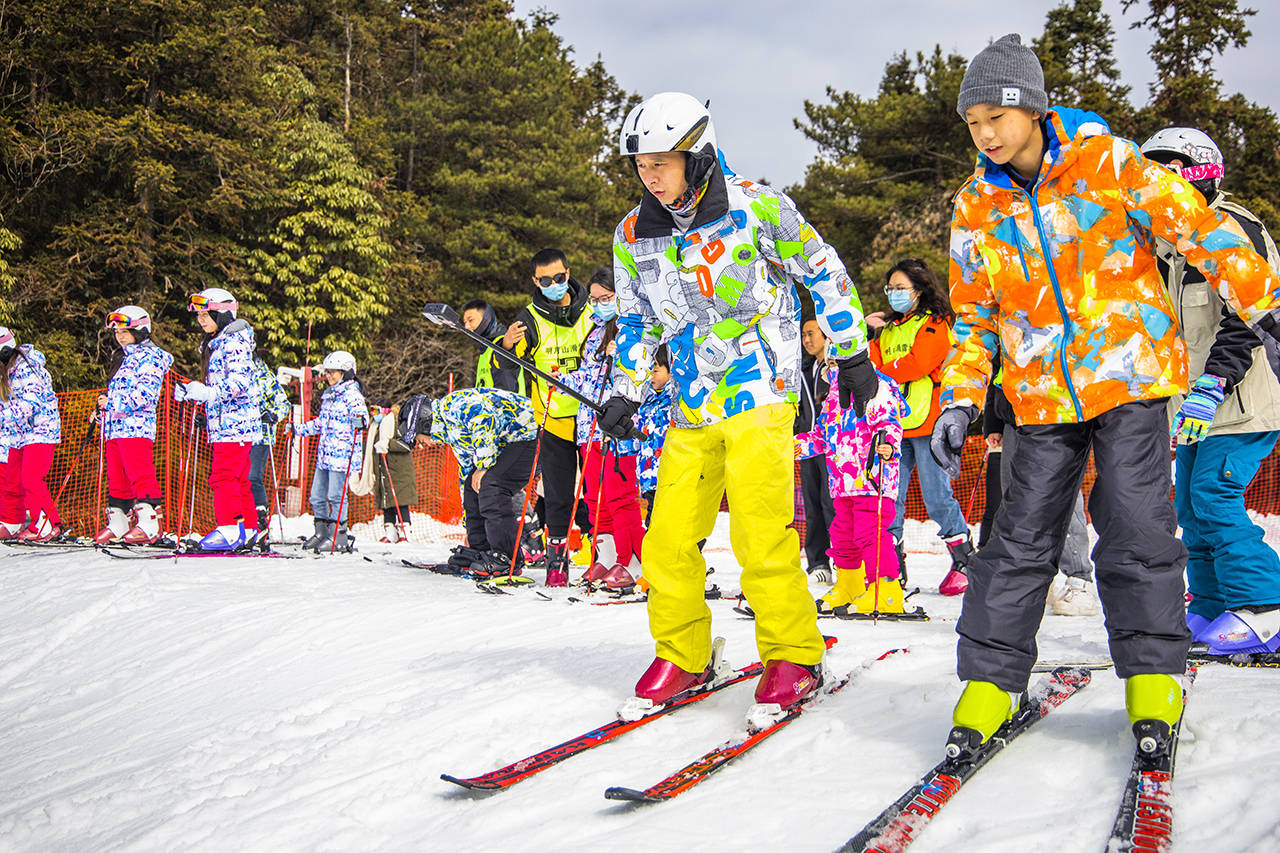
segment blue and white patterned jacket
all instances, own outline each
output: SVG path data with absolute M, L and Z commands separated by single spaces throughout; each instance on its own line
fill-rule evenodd
M 431 437 L 450 445 L 458 461 L 463 479 L 478 469 L 487 469 L 493 465 L 502 449 L 513 442 L 537 439 L 538 426 L 530 398 L 512 392 L 491 388 L 470 388 L 456 391 L 441 399 L 432 401 Z
M 301 425 L 297 430 L 298 437 L 320 435 L 316 461 L 316 468 L 334 471 L 346 471 L 349 463 L 351 474 L 358 473 L 362 468 L 361 445 L 356 439 L 356 431 L 364 428 L 367 423 L 367 408 L 365 400 L 355 380 L 346 380 L 325 389 L 322 395 L 321 409 L 316 418 Z
M 260 420 L 272 412 L 275 416 L 275 423 L 269 424 L 264 421 L 262 425 L 262 435 L 256 445 L 274 446 L 280 423 L 286 422 L 292 413 L 292 406 L 287 395 L 274 374 L 262 359 L 254 357 L 255 385 L 254 395 L 259 404 Z
M 634 423 L 637 430 L 643 434 L 643 440 L 632 440 L 618 443 L 617 452 L 621 455 L 637 455 L 637 476 L 640 493 L 656 490 L 658 465 L 666 435 L 671 422 L 672 386 L 670 379 L 660 392 L 650 389 L 649 394 L 636 412 Z
M 164 379 L 173 362 L 173 356 L 149 339 L 140 343 L 125 345 L 123 361 L 109 381 L 107 391 L 107 406 L 102 418 L 103 439 L 144 438 L 154 440 L 156 435 L 157 407 Z
M 614 358 L 607 355 L 603 362 L 596 359 L 596 352 L 604 335 L 605 325 L 595 325 L 585 340 L 583 350 L 584 355 L 577 369 L 561 376 L 564 384 L 599 404 L 602 400 L 603 390 L 607 383 Z M 584 446 L 592 442 L 602 441 L 603 432 L 597 427 L 592 431 L 596 418 L 596 411 L 580 405 L 576 413 L 575 440 L 578 445 Z
M 253 395 L 254 381 L 253 355 L 255 346 L 253 329 L 242 319 L 236 319 L 209 341 L 210 355 L 205 384 L 214 389 L 217 396 L 215 400 L 205 404 L 208 439 L 210 443 L 225 442 L 256 442 L 261 436 L 260 414 L 257 401 Z
M 32 444 L 58 444 L 61 440 L 61 425 L 57 398 L 52 386 L 51 377 L 45 367 L 45 356 L 29 344 L 19 346 L 19 354 L 15 354 L 9 369 L 9 400 L 0 402 L 0 442 L 9 448 L 20 449 Z

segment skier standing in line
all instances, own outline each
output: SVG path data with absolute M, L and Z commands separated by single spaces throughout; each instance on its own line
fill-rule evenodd
M 1191 639 L 1184 617 L 1182 574 L 1187 552 L 1177 537 L 1170 488 L 1167 399 L 1186 389 L 1187 350 L 1156 266 L 1153 236 L 1175 241 L 1231 305 L 1250 320 L 1273 327 L 1280 283 L 1232 221 L 1209 210 L 1190 184 L 1141 155 L 1135 143 L 1112 136 L 1096 114 L 1047 106 L 1042 69 L 1034 53 L 1010 33 L 975 56 L 962 81 L 957 108 L 980 154 L 975 172 L 956 195 L 951 240 L 951 300 L 958 317 L 955 347 L 943 367 L 942 413 L 935 424 L 931 450 L 945 470 L 957 475 L 966 432 L 982 403 L 996 348 L 1003 352 L 1004 390 L 1018 419 L 1018 457 L 988 544 L 972 559 L 958 631 L 958 676 L 967 683 L 954 712 L 948 753 L 966 754 L 988 739 L 1010 715 L 1037 658 L 1035 639 L 1063 536 L 1091 449 L 1099 472 L 1088 503 L 1099 541 L 1093 555 L 1116 673 L 1126 680 L 1126 709 L 1140 742 L 1166 743 L 1182 712 L 1182 676 Z
M 51 466 L 55 449 L 61 441 L 61 422 L 57 399 L 43 353 L 30 344 L 19 344 L 9 328 L 0 327 L 0 444 L 8 450 L 0 485 L 0 539 L 41 542 L 56 538 L 65 532 L 45 479 Z
M 829 556 L 836 575 L 833 588 L 816 601 L 819 612 L 830 613 L 841 607 L 848 613 L 902 613 L 904 600 L 899 564 L 891 530 L 900 481 L 900 464 L 903 435 L 902 419 L 905 406 L 898 384 L 884 374 L 877 375 L 883 389 L 868 405 L 863 417 L 839 407 L 838 395 L 830 394 L 821 402 L 814 430 L 796 436 L 796 459 L 816 457 L 824 462 L 836 513 L 830 527 Z M 827 374 L 828 385 L 836 381 L 833 368 Z
M 529 264 L 536 291 L 531 302 L 507 329 L 499 345 L 547 372 L 568 372 L 577 369 L 583 343 L 594 325 L 586 290 L 572 275 L 564 252 L 550 247 L 536 253 Z M 578 402 L 565 394 L 553 397 L 541 435 L 540 466 L 545 499 L 543 524 L 547 532 L 547 586 L 566 586 L 570 561 L 567 538 L 571 521 L 576 521 L 585 534 L 590 527 L 586 505 L 580 502 L 577 518 L 570 520 L 580 465 L 579 449 L 574 438 Z M 532 376 L 529 392 L 540 423 L 547 403 L 548 389 L 544 381 Z
M 367 411 L 362 381 L 356 376 L 357 362 L 349 352 L 338 350 L 327 355 L 320 366 L 325 375 L 327 386 L 322 395 L 320 412 L 317 417 L 300 425 L 296 431 L 298 438 L 319 435 L 314 474 L 309 495 L 314 517 L 314 533 L 303 543 L 303 548 L 321 553 L 332 551 L 347 552 L 353 550 L 348 534 L 347 518 L 351 501 L 346 496 L 350 476 L 359 475 L 362 467 L 361 446 L 356 434 L 367 425 Z
M 631 159 L 644 190 L 640 203 L 618 224 L 613 241 L 618 302 L 618 370 L 599 422 L 603 431 L 618 438 L 628 435 L 659 345 L 669 344 L 673 378 L 673 417 L 659 468 L 656 502 L 641 567 L 650 584 L 648 610 L 657 656 L 635 686 L 635 697 L 619 713 L 634 716 L 714 677 L 711 615 L 704 598 L 705 564 L 696 544 L 712 532 L 723 493 L 729 498 L 733 550 L 742 567 L 742 589 L 754 610 L 757 645 L 764 667 L 750 721 L 798 704 L 820 686 L 824 645 L 800 560 L 798 536 L 788 525 L 793 519 L 793 427 L 800 376 L 800 315 L 794 286 L 808 287 L 832 356 L 839 360 L 839 394 L 861 414 L 879 385 L 866 350 L 866 328 L 858 296 L 840 260 L 783 193 L 729 173 L 719 159 L 711 116 L 702 103 L 684 93 L 660 93 L 641 103 L 624 119 L 619 151 Z
M 99 395 L 93 417 L 102 431 L 104 461 L 108 477 L 108 502 L 105 527 L 93 538 L 96 543 L 102 545 L 121 540 L 129 544 L 150 544 L 160 537 L 159 511 L 163 498 L 154 463 L 154 442 L 156 434 L 157 408 L 164 380 L 173 362 L 173 356 L 152 341 L 152 322 L 147 312 L 139 306 L 126 305 L 108 314 L 106 328 L 112 330 L 120 350 L 112 357 L 106 394 Z
M 250 450 L 261 434 L 260 410 L 254 391 L 253 363 L 254 331 L 246 321 L 237 317 L 238 301 L 223 288 L 208 288 L 189 297 L 188 310 L 196 313 L 197 321 L 206 335 L 200 346 L 201 374 L 204 380 L 175 384 L 174 400 L 203 403 L 212 463 L 208 482 L 212 495 L 216 528 L 202 538 L 189 540 L 188 545 L 199 550 L 232 551 L 240 549 L 256 537 L 258 524 L 255 501 L 249 482 Z
M 1187 567 L 1188 587 L 1193 597 L 1186 620 L 1196 640 L 1209 643 L 1211 654 L 1280 651 L 1280 557 L 1263 539 L 1263 530 L 1251 520 L 1244 507 L 1244 493 L 1280 437 L 1280 383 L 1267 364 L 1262 340 L 1232 311 L 1168 240 L 1157 240 L 1157 257 L 1189 350 L 1190 375 L 1195 376 L 1189 394 L 1175 396 L 1170 400 L 1171 434 L 1176 437 L 1175 506 L 1189 556 Z M 1218 188 L 1225 174 L 1222 155 L 1213 139 L 1198 129 L 1174 127 L 1160 131 L 1142 145 L 1142 153 L 1186 178 L 1211 209 L 1230 215 L 1274 271 L 1280 268 L 1280 254 L 1261 220 Z
M 812 581 L 829 584 L 835 578 L 826 553 L 830 546 L 829 530 L 835 513 L 829 485 L 826 460 L 820 455 L 800 459 L 799 471 L 805 526 L 805 536 L 802 544 L 806 559 L 806 571 Z M 796 435 L 812 432 L 817 428 L 818 414 L 828 393 L 825 364 L 827 341 L 817 321 L 808 317 L 802 322 L 801 341 L 803 347 L 798 412 L 793 429 Z

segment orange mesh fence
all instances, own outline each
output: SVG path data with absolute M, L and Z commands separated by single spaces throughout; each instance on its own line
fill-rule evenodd
M 209 485 L 210 451 L 200 419 L 191 420 L 195 404 L 173 401 L 173 383 L 183 378 L 171 373 L 165 380 L 158 410 L 154 462 L 164 493 L 165 528 L 180 533 L 211 530 L 214 522 Z M 65 524 L 69 524 L 77 535 L 92 535 L 101 527 L 108 491 L 98 431 L 87 422 L 101 390 L 58 394 L 64 436 L 47 479 Z M 416 517 L 409 537 L 418 541 L 459 541 L 462 512 L 457 463 L 448 447 L 434 442 L 414 452 L 418 501 L 410 507 Z M 272 511 L 291 517 L 310 512 L 308 497 L 317 444 L 315 437 L 300 442 L 281 429 L 265 479 Z M 971 437 L 965 447 L 961 476 L 953 483 L 953 492 L 970 525 L 978 525 L 987 502 L 983 484 L 985 445 L 980 437 Z M 1280 515 L 1280 452 L 1272 451 L 1245 495 L 1246 507 L 1262 515 Z M 924 528 L 907 529 L 907 545 L 910 550 L 932 550 L 939 547 L 919 491 L 918 478 L 913 477 L 906 501 L 906 518 L 925 522 Z M 382 511 L 371 496 L 350 496 L 350 524 L 382 521 Z M 795 528 L 804 536 L 805 522 L 797 464 L 795 478 Z M 1097 474 L 1091 458 L 1084 478 L 1086 497 Z

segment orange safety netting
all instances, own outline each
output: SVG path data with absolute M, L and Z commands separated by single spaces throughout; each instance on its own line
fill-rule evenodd
M 172 372 L 165 380 L 157 415 L 156 471 L 164 490 L 165 528 L 182 534 L 192 530 L 207 531 L 214 525 L 211 497 L 207 484 L 210 459 L 203 429 L 191 420 L 195 405 L 173 401 L 173 382 L 183 379 Z M 102 390 L 58 394 L 64 436 L 47 479 L 65 524 L 78 535 L 93 535 L 101 526 L 108 491 L 96 427 L 89 427 L 88 418 Z M 458 464 L 446 446 L 433 442 L 414 452 L 418 502 L 410 508 L 445 525 L 457 525 L 462 519 Z M 300 450 L 296 439 L 282 429 L 265 479 L 272 510 L 290 517 L 309 512 L 307 500 L 318 440 L 307 439 Z M 981 437 L 971 437 L 965 448 L 962 473 L 952 487 L 968 522 L 976 526 L 982 517 L 986 498 L 982 484 L 986 448 Z M 1280 452 L 1272 451 L 1244 496 L 1247 508 L 1262 514 L 1280 514 Z M 381 519 L 372 496 L 350 496 L 350 524 Z M 918 479 L 914 477 L 907 496 L 907 518 L 924 521 L 928 518 L 919 490 Z M 803 538 L 805 524 L 796 465 L 795 526 Z M 1096 476 L 1091 457 L 1083 483 L 1086 497 Z
M 194 403 L 180 403 L 173 401 L 173 384 L 184 379 L 171 372 L 165 379 L 158 408 L 154 463 L 164 494 L 164 529 L 183 534 L 193 530 L 205 532 L 214 526 L 211 494 L 207 484 L 210 471 L 209 447 Z M 87 422 L 101 390 L 57 394 L 64 432 L 47 479 L 64 523 L 78 535 L 92 535 L 102 528 L 108 489 L 99 430 Z M 293 516 L 311 511 L 307 502 L 318 440 L 311 437 L 300 442 L 281 428 L 264 478 L 271 510 Z M 418 502 L 410 508 L 450 526 L 459 523 L 463 514 L 458 486 L 459 468 L 451 452 L 443 445 L 434 442 L 414 452 Z M 349 522 L 355 524 L 382 517 L 371 496 L 350 496 Z

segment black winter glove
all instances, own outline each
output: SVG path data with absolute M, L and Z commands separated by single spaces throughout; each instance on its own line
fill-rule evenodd
M 617 439 L 625 439 L 633 435 L 635 431 L 632 419 L 638 408 L 637 404 L 628 399 L 621 397 L 612 397 L 603 404 L 598 420 L 599 427 L 603 433 Z
M 859 418 L 864 417 L 867 404 L 876 393 L 879 381 L 866 350 L 851 357 L 837 361 L 838 373 L 839 401 L 842 409 L 848 409 L 852 400 L 855 412 Z
M 941 469 L 953 480 L 961 474 L 961 456 L 969 426 L 979 413 L 975 406 L 959 406 L 946 409 L 940 414 L 933 428 L 930 444 L 931 454 Z
M 266 426 L 271 427 L 275 425 L 279 420 L 279 418 L 275 411 L 268 411 L 262 414 L 261 419 Z

